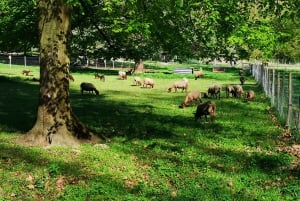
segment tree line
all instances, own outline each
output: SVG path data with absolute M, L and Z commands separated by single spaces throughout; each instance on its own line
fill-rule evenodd
M 77 55 L 108 59 L 121 57 L 134 60 L 138 62 L 142 59 L 158 59 L 161 53 L 167 54 L 172 58 L 178 58 L 182 60 L 189 58 L 218 58 L 223 57 L 229 60 L 235 59 L 249 59 L 253 58 L 261 60 L 277 59 L 281 61 L 296 62 L 300 59 L 299 40 L 300 29 L 299 10 L 299 3 L 295 0 L 288 1 L 254 0 L 241 1 L 237 0 L 228 1 L 224 0 L 215 1 L 211 0 L 177 0 L 173 1 L 167 0 L 162 1 L 138 0 L 110 0 L 106 1 L 92 0 L 87 1 L 79 0 L 65 0 L 72 7 L 71 30 L 69 49 L 70 56 L 77 57 Z M 19 0 L 5 0 L 0 2 L 0 51 L 9 52 L 23 52 L 29 55 L 32 48 L 39 48 L 38 17 L 40 13 L 37 0 L 26 2 Z

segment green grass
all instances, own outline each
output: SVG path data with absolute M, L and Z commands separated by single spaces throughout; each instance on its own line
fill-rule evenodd
M 49 149 L 26 147 L 13 143 L 12 139 L 27 132 L 34 124 L 38 100 L 38 83 L 31 81 L 32 77 L 25 77 L 20 73 L 25 67 L 0 65 L 0 140 L 0 200 L 142 200 L 273 200 L 300 200 L 299 166 L 290 170 L 294 157 L 278 150 L 282 130 L 265 110 L 269 105 L 269 101 L 252 78 L 248 76 L 244 89 L 252 89 L 257 93 L 254 103 L 231 98 L 224 98 L 225 94 L 223 89 L 221 100 L 215 100 L 217 107 L 217 117 L 214 123 L 204 122 L 204 118 L 194 123 L 193 115 L 196 107 L 192 106 L 182 109 L 178 107 L 185 97 L 185 93 L 167 93 L 167 88 L 176 80 L 182 79 L 183 75 L 166 74 L 165 72 L 172 72 L 169 66 L 153 67 L 151 73 L 140 74 L 141 78 L 150 77 L 156 81 L 153 89 L 149 89 L 133 86 L 133 77 L 129 76 L 127 80 L 118 80 L 117 70 L 83 69 L 71 70 L 76 82 L 70 82 L 70 97 L 73 110 L 86 125 L 112 139 L 107 144 L 109 148 L 99 146 L 83 145 L 77 148 L 53 148 Z M 194 90 L 206 91 L 211 84 L 218 83 L 224 86 L 228 83 L 239 84 L 238 69 L 226 68 L 225 73 L 212 73 L 209 66 L 203 66 L 206 77 L 195 81 L 192 75 L 185 75 L 189 80 L 190 86 L 189 91 Z M 94 83 L 100 91 L 100 96 L 89 94 L 81 95 L 79 86 L 84 80 Z M 106 75 L 106 82 L 94 79 L 95 71 Z M 33 72 L 34 77 L 38 77 L 39 67 L 29 67 Z

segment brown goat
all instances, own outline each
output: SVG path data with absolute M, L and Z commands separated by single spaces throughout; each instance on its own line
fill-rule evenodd
M 168 88 L 168 92 L 171 92 L 174 87 L 175 92 L 177 92 L 177 89 L 182 89 L 182 93 L 183 91 L 187 92 L 188 87 L 188 83 L 187 79 L 183 79 L 185 80 L 179 81 L 174 82 L 172 86 Z
M 103 75 L 99 75 L 98 73 L 96 74 L 95 75 L 95 79 L 99 79 L 104 82 L 105 82 L 105 76 Z
M 215 119 L 216 113 L 216 106 L 215 102 L 209 101 L 207 101 L 207 102 L 199 104 L 197 107 L 197 109 L 194 117 L 196 122 L 200 117 L 200 120 L 202 116 L 205 116 L 206 122 L 207 120 L 207 115 L 211 115 L 210 116 L 212 123 Z
M 221 86 L 216 84 L 216 85 L 211 86 L 213 87 L 209 87 L 207 92 L 209 96 L 210 95 L 213 99 L 213 97 L 221 99 L 220 98 L 221 90 Z
M 26 76 L 30 76 L 29 73 L 33 71 L 28 70 L 24 70 L 23 69 L 22 74 Z
M 200 101 L 200 103 L 202 102 L 201 97 L 201 92 L 199 91 L 193 91 L 189 93 L 188 93 L 185 98 L 180 107 L 183 108 L 185 108 L 187 104 L 191 104 L 195 101 Z
M 149 85 L 152 89 L 154 87 L 154 83 L 153 79 L 149 78 L 145 78 L 144 80 L 143 87 L 146 87 L 146 89 Z
M 198 80 L 196 79 L 200 78 L 204 77 L 204 72 L 202 71 L 196 71 L 194 72 L 195 76 L 195 80 Z

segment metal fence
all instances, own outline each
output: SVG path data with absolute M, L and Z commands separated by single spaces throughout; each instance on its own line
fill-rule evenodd
M 117 68 L 130 68 L 134 67 L 134 62 L 130 61 L 114 60 L 106 60 L 108 61 L 101 59 L 90 59 L 88 60 L 84 59 L 78 60 L 80 59 L 71 59 L 71 65 L 73 66 L 88 67 L 95 67 L 112 69 Z M 39 66 L 40 60 L 39 56 L 32 56 L 8 55 L 0 55 L 0 63 L 2 63 L 12 65 L 34 66 Z
M 37 56 L 12 56 L 0 55 L 0 62 L 3 63 L 13 65 L 35 66 L 39 65 L 39 57 Z
M 287 126 L 293 130 L 300 131 L 300 67 L 291 68 L 286 66 L 285 67 L 277 66 L 266 66 L 262 65 L 250 64 L 250 71 L 256 80 L 263 88 L 266 94 L 271 100 L 271 105 L 276 108 L 281 118 L 285 120 Z

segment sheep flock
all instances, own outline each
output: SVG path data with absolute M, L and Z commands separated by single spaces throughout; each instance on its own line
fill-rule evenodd
M 184 78 L 176 80 L 171 79 L 168 85 L 164 82 L 165 87 L 172 98 L 176 97 L 178 100 L 179 108 L 183 109 L 187 107 L 194 108 L 194 120 L 196 121 L 204 116 L 206 121 L 208 121 L 207 116 L 210 116 L 211 122 L 214 122 L 216 118 L 216 110 L 218 102 L 221 98 L 227 100 L 231 99 L 244 100 L 244 102 L 255 101 L 255 93 L 253 89 L 244 90 L 246 78 L 244 70 L 239 71 L 235 82 L 221 85 L 218 81 L 213 80 L 210 86 L 205 85 L 205 88 L 198 79 L 201 78 L 200 80 L 207 79 L 207 76 L 204 77 L 205 73 L 202 71 L 195 71 L 193 77 L 195 79 L 190 79 Z M 143 74 L 134 74 L 133 69 L 128 71 L 119 71 L 115 80 L 132 80 L 133 82 L 132 86 L 148 89 L 148 90 L 155 89 L 156 85 L 162 87 L 161 84 L 155 82 L 155 79 L 150 77 L 148 73 L 147 77 Z M 82 95 L 91 94 L 100 95 L 100 91 L 96 87 L 101 87 L 101 84 L 96 84 L 97 80 L 106 81 L 105 76 L 106 75 L 95 73 L 94 78 L 80 83 L 80 90 Z M 74 78 L 71 74 L 66 77 L 71 81 L 76 83 Z M 123 85 L 125 81 L 116 81 Z M 22 71 L 22 74 L 30 73 Z M 160 91 L 161 94 L 166 92 Z

